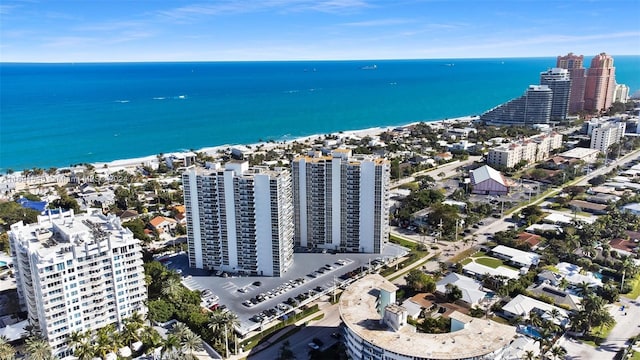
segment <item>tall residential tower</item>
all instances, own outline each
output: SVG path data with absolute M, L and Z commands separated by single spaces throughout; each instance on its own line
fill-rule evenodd
M 549 122 L 551 113 L 553 94 L 552 90 L 546 85 L 530 85 L 524 95 L 520 97 L 498 106 L 482 114 L 480 118 L 483 122 L 496 125 L 511 125 L 530 126 L 536 124 L 545 124 Z
M 36 224 L 25 225 L 21 222 L 12 225 L 9 234 L 18 294 L 22 306 L 26 308 L 29 320 L 46 338 L 53 350 L 53 354 L 59 358 L 71 356 L 72 350 L 68 346 L 68 338 L 72 332 L 98 329 L 112 323 L 119 329 L 124 320 L 136 312 L 144 315 L 147 311 L 145 304 L 147 299 L 141 248 L 130 230 L 121 226 L 119 219 L 113 215 L 105 216 L 99 210 L 88 214 L 74 215 L 73 211 L 46 216 L 39 216 Z
M 190 266 L 202 269 L 211 269 L 265 276 L 281 276 L 291 267 L 293 260 L 293 239 L 294 231 L 291 186 L 291 176 L 288 169 L 279 168 L 274 170 L 264 167 L 249 167 L 247 162 L 233 161 L 226 164 L 224 169 L 218 168 L 210 170 L 193 167 L 186 170 L 182 176 L 187 220 L 187 232 Z
M 566 119 L 569 111 L 569 106 L 571 83 L 568 70 L 560 68 L 553 68 L 540 74 L 540 84 L 548 86 L 553 91 L 550 118 L 552 120 L 560 121 Z
M 612 104 L 616 85 L 615 78 L 615 70 L 613 58 L 605 53 L 601 53 L 592 59 L 590 67 L 587 72 L 584 100 L 584 109 L 590 111 L 600 111 L 609 109 Z
M 586 71 L 583 65 L 584 57 L 583 55 L 578 56 L 570 52 L 567 56 L 558 56 L 556 67 L 568 70 L 571 84 L 569 107 L 569 113 L 574 114 L 584 110 L 584 99 L 586 79 Z
M 295 158 L 292 164 L 293 189 L 295 216 L 295 242 L 297 246 L 311 247 L 354 252 L 379 253 L 383 244 L 387 241 L 389 234 L 388 218 L 389 214 L 389 202 L 390 166 L 388 161 L 370 156 L 360 156 L 352 157 L 350 150 L 336 149 L 327 157 L 315 152 L 312 156 L 302 156 Z

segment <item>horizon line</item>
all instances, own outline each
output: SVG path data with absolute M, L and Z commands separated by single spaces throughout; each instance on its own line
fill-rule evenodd
M 110 63 L 114 64 L 119 63 L 213 63 L 236 62 L 343 62 L 366 61 L 400 61 L 423 60 L 463 60 L 504 59 L 517 59 L 556 58 L 563 55 L 547 55 L 545 56 L 517 56 L 495 57 L 446 57 L 424 58 L 415 57 L 403 58 L 384 58 L 336 59 L 268 59 L 236 60 L 113 60 L 91 61 L 4 61 L 0 60 L 0 64 L 103 64 Z M 613 57 L 620 56 L 640 56 L 640 54 L 606 54 Z M 580 54 L 579 56 L 589 57 L 598 55 L 598 54 L 588 55 Z

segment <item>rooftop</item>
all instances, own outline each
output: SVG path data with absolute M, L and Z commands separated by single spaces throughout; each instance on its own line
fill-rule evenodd
M 349 286 L 344 292 L 340 299 L 339 308 L 341 317 L 345 324 L 360 337 L 373 344 L 399 354 L 423 358 L 458 359 L 485 355 L 507 346 L 516 335 L 515 328 L 488 320 L 472 318 L 455 312 L 451 314 L 452 318 L 465 323 L 464 329 L 451 333 L 437 334 L 416 333 L 414 328 L 410 326 L 405 326 L 396 332 L 380 324 L 381 317 L 376 310 L 376 304 L 380 288 L 389 287 L 390 282 L 379 275 L 373 274 L 365 277 Z

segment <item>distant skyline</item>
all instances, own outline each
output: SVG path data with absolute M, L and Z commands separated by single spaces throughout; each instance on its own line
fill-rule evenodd
M 431 1 L 407 0 L 387 1 L 365 0 L 275 0 L 163 1 L 2 0 L 0 4 L 0 62 L 78 62 L 323 60 L 402 59 L 544 57 L 573 53 L 585 55 L 585 68 L 590 64 L 590 56 L 603 52 L 613 55 L 640 55 L 640 0 L 586 1 L 517 0 L 483 1 Z

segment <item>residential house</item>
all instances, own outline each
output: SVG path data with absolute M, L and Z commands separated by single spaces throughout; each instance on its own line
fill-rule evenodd
M 150 226 L 160 234 L 165 233 L 169 233 L 175 229 L 177 222 L 175 219 L 170 218 L 162 216 L 156 216 L 149 222 Z

